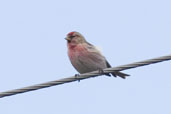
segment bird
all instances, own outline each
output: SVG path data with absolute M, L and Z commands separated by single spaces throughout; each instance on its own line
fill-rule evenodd
M 108 61 L 107 61 L 105 57 L 95 46 L 88 42 L 87 41 L 83 35 L 76 31 L 72 31 L 67 34 L 65 39 L 67 40 L 68 55 L 72 65 L 80 74 L 85 73 L 86 73 L 98 70 L 101 71 L 106 68 L 111 68 L 111 66 Z M 112 73 L 105 73 L 104 75 L 117 77 L 118 76 L 124 79 L 128 76 L 131 76 L 128 74 L 126 74 L 119 71 L 116 71 Z

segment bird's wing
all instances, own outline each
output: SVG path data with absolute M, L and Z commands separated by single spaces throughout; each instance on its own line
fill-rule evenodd
M 96 54 L 104 57 L 100 50 L 100 49 L 93 45 L 87 42 L 88 45 L 85 46 L 89 52 L 93 52 L 96 53 Z
M 111 66 L 107 60 L 106 61 L 107 68 L 111 68 Z
M 84 44 L 84 46 L 82 46 L 86 49 L 84 50 L 82 50 L 81 53 L 82 53 L 78 58 L 78 60 L 86 65 L 88 65 L 88 64 L 93 67 L 97 69 L 97 68 L 101 69 L 100 68 L 102 69 L 107 68 L 105 60 L 106 62 L 106 59 L 105 58 L 97 48 L 91 44 Z
M 99 50 L 94 46 L 92 44 L 88 43 L 89 44 L 85 46 L 89 53 L 89 55 L 87 59 L 89 59 L 91 62 L 92 64 L 93 62 L 92 67 L 94 63 L 94 65 L 95 65 L 102 69 L 107 68 L 111 68 L 111 66 L 104 56 L 102 54 L 100 51 L 101 50 Z M 112 73 L 111 74 L 116 77 L 117 76 L 118 76 L 125 79 L 127 75 L 128 76 L 130 75 L 117 71 Z M 107 75 L 109 75 L 108 73 Z

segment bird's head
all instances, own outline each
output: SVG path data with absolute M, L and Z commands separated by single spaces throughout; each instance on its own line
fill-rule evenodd
M 68 33 L 66 38 L 65 39 L 67 40 L 68 44 L 75 45 L 82 44 L 80 43 L 85 43 L 86 42 L 85 38 L 78 32 L 74 31 L 69 33 Z

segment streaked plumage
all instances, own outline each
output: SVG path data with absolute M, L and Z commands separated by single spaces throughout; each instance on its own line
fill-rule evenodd
M 68 33 L 66 38 L 67 42 L 68 50 L 68 55 L 71 62 L 75 69 L 80 73 L 85 73 L 101 69 L 109 68 L 111 67 L 109 63 L 108 63 L 106 59 L 96 47 L 86 41 L 84 37 L 79 33 L 74 31 L 75 32 L 72 32 Z M 111 74 L 114 75 L 112 76 L 118 76 L 122 78 L 126 78 L 125 77 L 130 75 L 119 72 L 116 72 Z M 110 75 L 110 74 L 106 74 L 106 75 Z

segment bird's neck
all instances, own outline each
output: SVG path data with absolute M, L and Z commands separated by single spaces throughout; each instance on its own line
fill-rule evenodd
M 71 50 L 72 50 L 78 46 L 76 44 L 68 43 L 68 49 Z

